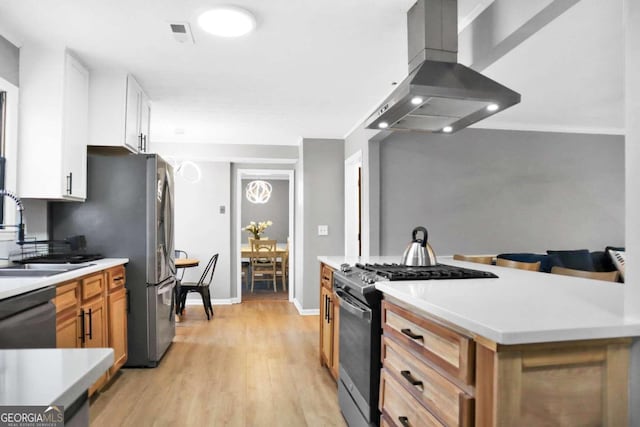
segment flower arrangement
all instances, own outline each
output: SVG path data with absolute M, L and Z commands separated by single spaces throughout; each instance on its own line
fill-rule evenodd
M 266 221 L 262 221 L 257 223 L 252 220 L 247 226 L 243 228 L 243 230 L 253 234 L 254 239 L 260 239 L 260 235 L 270 226 L 273 225 L 272 221 L 268 220 Z

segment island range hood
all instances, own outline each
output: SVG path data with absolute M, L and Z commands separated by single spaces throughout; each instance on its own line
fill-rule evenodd
M 457 62 L 457 0 L 419 0 L 408 12 L 408 40 L 409 74 L 373 114 L 366 121 L 366 127 L 370 129 L 382 129 L 404 131 L 418 131 L 440 133 L 449 133 L 457 131 L 520 102 L 520 94 Z

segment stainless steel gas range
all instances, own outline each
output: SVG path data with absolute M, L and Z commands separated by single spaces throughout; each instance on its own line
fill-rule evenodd
M 374 288 L 376 282 L 386 280 L 444 280 L 478 278 L 496 278 L 493 273 L 440 264 L 426 267 L 407 266 L 396 264 L 343 264 L 339 270 L 334 273 L 333 285 L 340 303 L 339 343 L 340 347 L 338 392 L 340 407 L 344 417 L 350 427 L 367 427 L 379 425 L 379 412 L 377 408 L 381 365 L 380 358 L 380 343 L 382 330 L 380 309 L 382 294 Z

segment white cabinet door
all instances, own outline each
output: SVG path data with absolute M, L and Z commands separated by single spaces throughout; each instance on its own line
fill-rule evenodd
M 151 106 L 148 98 L 144 94 L 141 98 L 140 126 L 140 131 L 142 142 L 141 152 L 148 152 L 150 123 Z
M 67 54 L 65 66 L 63 114 L 62 163 L 63 167 L 62 174 L 62 181 L 63 196 L 86 198 L 86 150 L 88 134 L 88 107 L 89 73 L 80 63 Z
M 125 124 L 125 145 L 135 152 L 142 151 L 142 138 L 140 130 L 140 120 L 143 94 L 142 89 L 133 77 L 129 75 L 127 78 L 126 103 Z
M 86 150 L 88 135 L 89 72 L 64 49 L 37 47 L 28 45 L 21 48 L 20 81 L 20 136 L 18 162 L 18 189 L 20 197 L 51 200 L 72 200 L 83 201 L 86 197 Z

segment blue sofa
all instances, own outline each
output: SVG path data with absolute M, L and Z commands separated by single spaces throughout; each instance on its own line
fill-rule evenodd
M 541 262 L 540 271 L 550 273 L 552 266 L 557 266 L 579 270 L 601 272 L 612 271 L 616 270 L 608 251 L 610 249 L 620 251 L 624 251 L 625 247 L 617 247 L 607 246 L 604 251 L 597 251 L 591 252 L 587 249 L 573 250 L 546 250 L 547 254 L 525 253 L 506 253 L 498 254 L 496 258 L 500 258 L 505 259 L 522 262 Z

